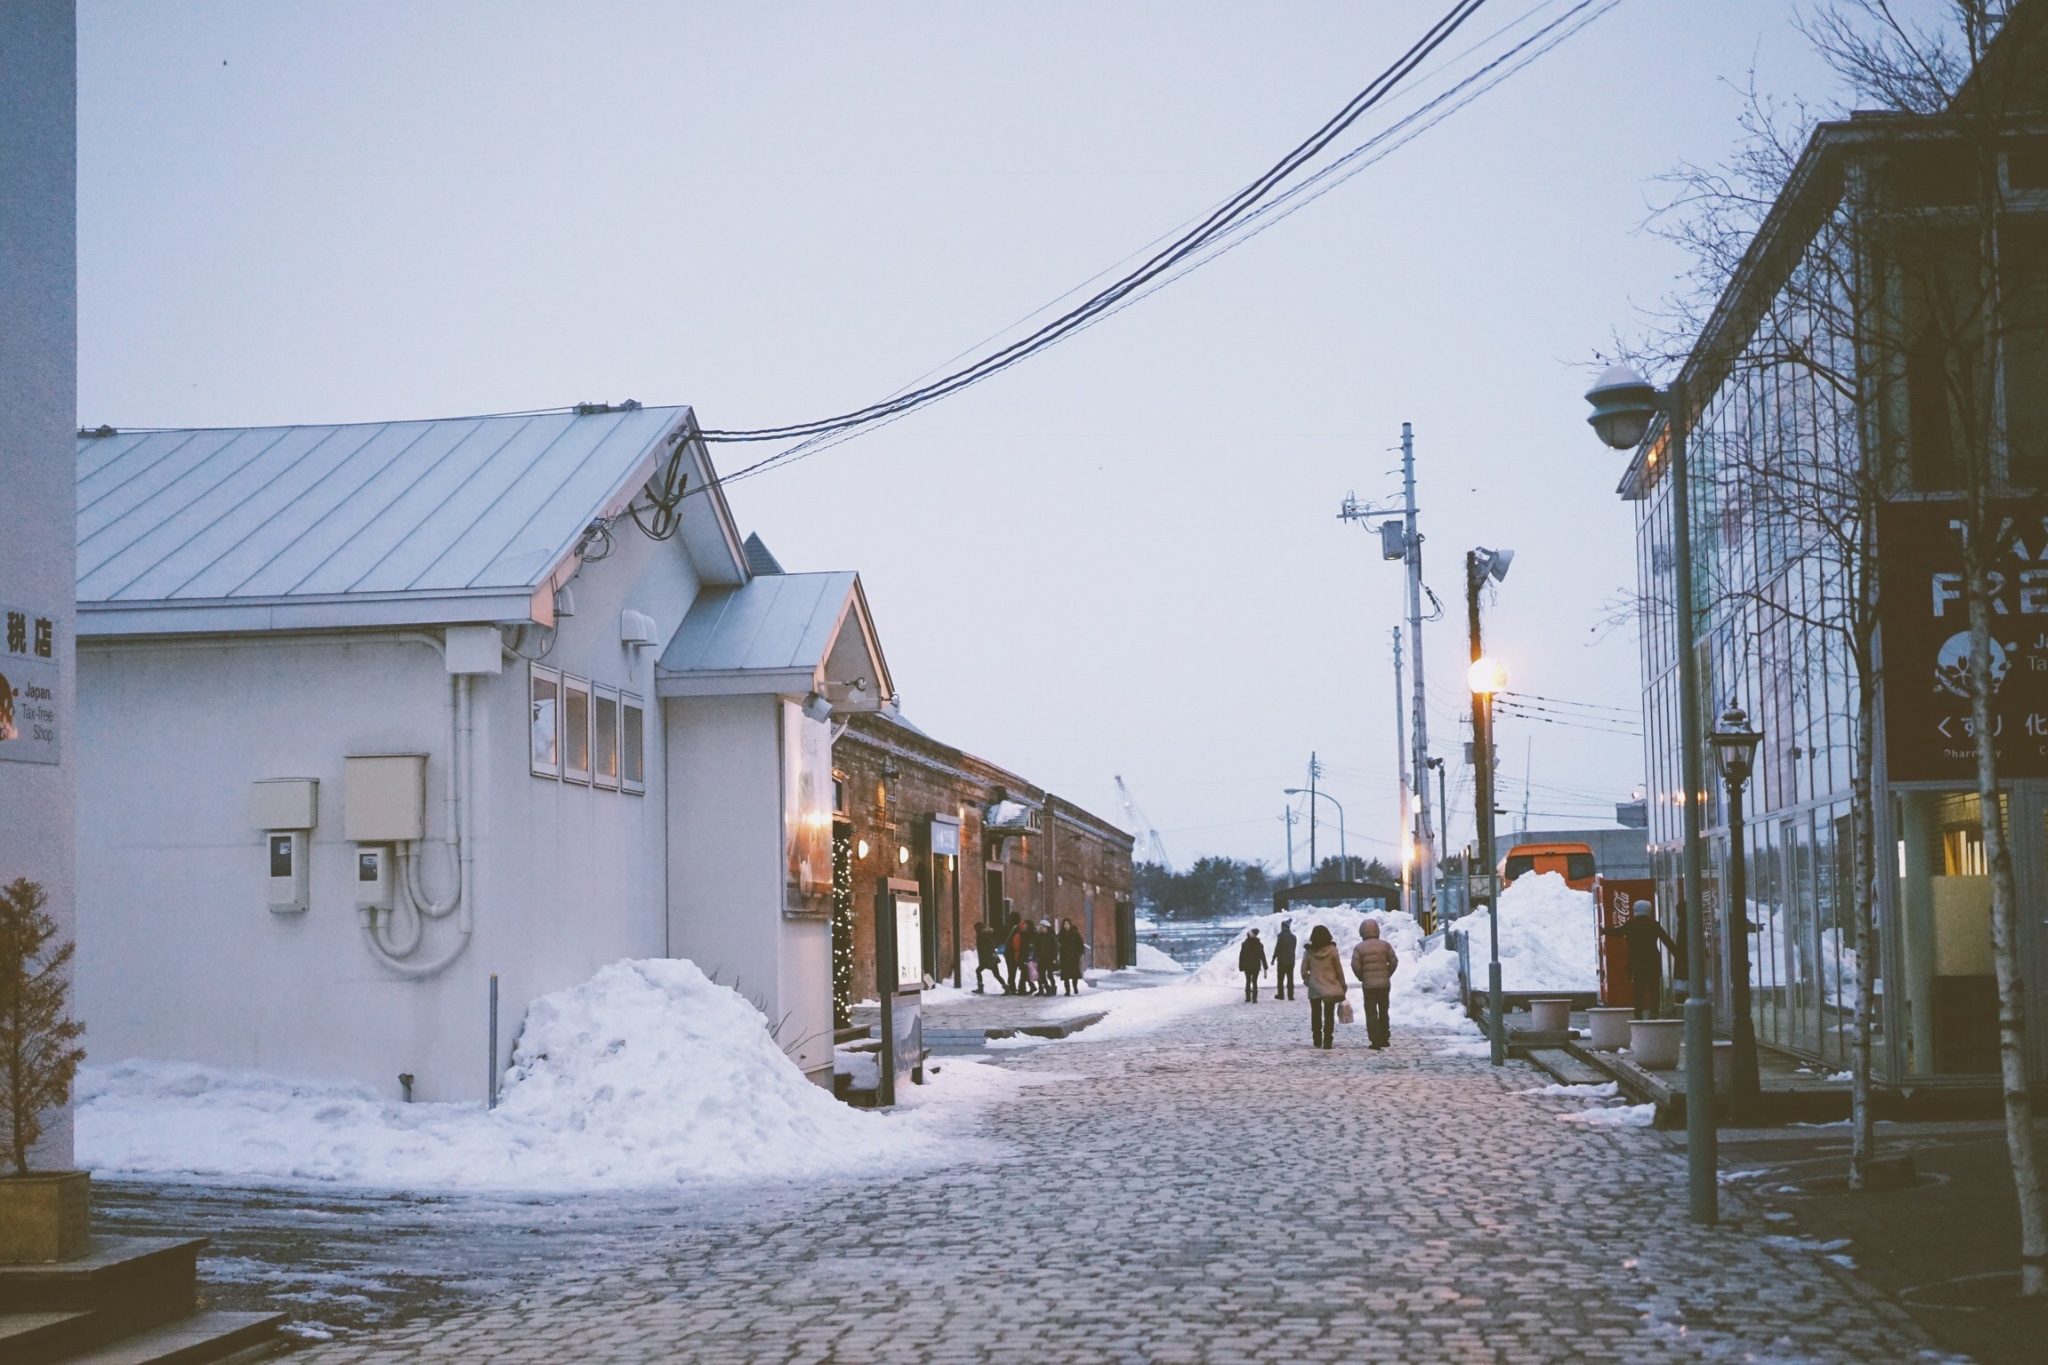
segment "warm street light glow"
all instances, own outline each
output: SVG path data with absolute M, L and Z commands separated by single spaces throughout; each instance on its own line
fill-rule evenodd
M 870 850 L 868 842 L 864 839 L 858 841 L 857 846 L 857 857 L 864 860 L 868 855 Z
M 1472 664 L 1468 672 L 1468 685 L 1471 692 L 1478 695 L 1490 695 L 1507 690 L 1508 674 L 1505 664 L 1498 659 L 1483 656 Z

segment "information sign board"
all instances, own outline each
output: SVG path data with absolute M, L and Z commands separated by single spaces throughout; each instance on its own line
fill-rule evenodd
M 54 765 L 59 762 L 58 665 L 59 650 L 54 613 L 0 600 L 0 625 L 4 625 L 4 635 L 0 635 L 0 760 Z

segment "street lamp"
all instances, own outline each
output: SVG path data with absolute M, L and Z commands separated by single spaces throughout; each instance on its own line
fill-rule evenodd
M 1317 798 L 1330 800 L 1338 809 L 1340 825 L 1340 863 L 1345 871 L 1344 879 L 1349 880 L 1348 847 L 1346 839 L 1344 810 L 1342 804 L 1327 792 L 1309 788 L 1284 788 L 1284 794 L 1291 795 L 1308 794 Z M 1314 876 L 1314 868 L 1310 873 Z
M 1730 837 L 1730 909 L 1727 926 L 1731 988 L 1733 1062 L 1732 1116 L 1739 1122 L 1753 1122 L 1760 1097 L 1758 1058 L 1751 1006 L 1747 905 L 1743 794 L 1762 735 L 1748 728 L 1748 719 L 1742 708 L 1731 706 L 1721 719 L 1720 726 L 1709 738 L 1728 796 Z
M 1703 917 L 1694 908 L 1702 905 L 1703 859 L 1700 804 L 1705 780 L 1702 768 L 1702 729 L 1694 648 L 1697 639 L 1686 453 L 1689 410 L 1682 378 L 1660 391 L 1626 365 L 1617 364 L 1604 371 L 1584 396 L 1594 410 L 1587 420 L 1605 444 L 1620 450 L 1638 449 L 1658 414 L 1665 416 L 1673 527 L 1674 591 L 1680 628 L 1676 657 L 1683 788 L 1683 886 L 1679 908 L 1688 959 L 1688 986 L 1684 1014 L 1689 1212 L 1695 1222 L 1717 1222 L 1717 1161 L 1712 1068 L 1712 1003 L 1709 995 Z M 1657 462 L 1654 450 L 1645 456 L 1648 467 Z
M 1490 1059 L 1493 1066 L 1504 1066 L 1506 1059 L 1503 983 L 1499 949 L 1499 890 L 1495 873 L 1492 716 L 1493 695 L 1507 689 L 1508 677 L 1504 662 L 1478 654 L 1466 675 L 1471 694 L 1474 739 L 1475 817 L 1479 861 L 1489 877 L 1489 976 L 1488 980 Z M 1477 588 L 1488 577 L 1475 552 L 1467 558 L 1471 624 L 1475 654 L 1479 648 Z

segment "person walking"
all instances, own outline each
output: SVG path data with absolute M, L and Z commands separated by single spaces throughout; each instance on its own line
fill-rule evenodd
M 1240 950 L 1239 966 L 1245 977 L 1245 1003 L 1257 1003 L 1260 977 L 1268 963 L 1265 948 L 1259 937 L 1259 930 L 1254 927 L 1249 930 Z
M 1634 1001 L 1635 1017 L 1641 1019 L 1661 1017 L 1662 977 L 1659 943 L 1671 952 L 1675 961 L 1679 951 L 1676 943 L 1656 919 L 1650 901 L 1638 900 L 1633 903 L 1631 916 L 1624 925 L 1602 929 L 1603 936 L 1624 938 L 1627 944 L 1628 966 Z
M 1360 926 L 1361 940 L 1351 955 L 1351 967 L 1362 988 L 1362 1002 L 1370 1047 L 1384 1050 L 1390 1043 L 1389 1005 L 1391 978 L 1399 964 L 1398 955 L 1392 944 L 1382 938 L 1380 923 L 1367 917 Z
M 1077 995 L 1082 979 L 1082 961 L 1087 947 L 1077 927 L 1069 920 L 1063 920 L 1059 938 L 1059 953 L 1061 976 L 1066 995 Z
M 975 937 L 977 961 L 975 993 L 986 993 L 983 980 L 984 974 L 993 973 L 1005 994 L 1009 993 L 1004 980 L 1000 957 L 998 931 L 987 920 L 977 924 Z
M 1040 976 L 1039 995 L 1052 996 L 1058 993 L 1059 955 L 1059 946 L 1057 934 L 1050 919 L 1040 920 L 1037 944 L 1037 955 Z
M 1008 982 L 1007 993 L 1016 994 L 1022 989 L 1025 979 L 1026 950 L 1029 932 L 1021 916 L 1013 916 L 1009 922 L 1006 935 Z
M 1309 992 L 1311 1008 L 1312 1042 L 1315 1047 L 1327 1050 L 1333 1048 L 1337 1009 L 1348 991 L 1342 960 L 1329 929 L 1318 924 L 1312 931 L 1302 963 L 1302 980 Z
M 1276 975 L 1275 994 L 1276 1001 L 1284 999 L 1290 1001 L 1294 999 L 1294 979 L 1298 940 L 1291 928 L 1291 919 L 1282 922 L 1274 944 L 1272 960 Z

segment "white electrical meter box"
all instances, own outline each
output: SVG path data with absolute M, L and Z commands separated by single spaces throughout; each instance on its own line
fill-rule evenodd
M 310 830 L 316 826 L 318 780 L 311 778 L 262 779 L 252 783 L 250 795 L 250 824 L 261 830 Z
M 307 853 L 308 831 L 272 829 L 265 833 L 267 872 L 267 900 L 270 911 L 280 914 L 304 913 L 309 907 Z
M 392 866 L 393 850 L 384 846 L 357 845 L 354 856 L 355 898 L 357 909 L 389 910 L 393 908 Z
M 344 790 L 344 838 L 359 844 L 392 844 L 425 839 L 425 754 L 351 756 L 345 759 Z

